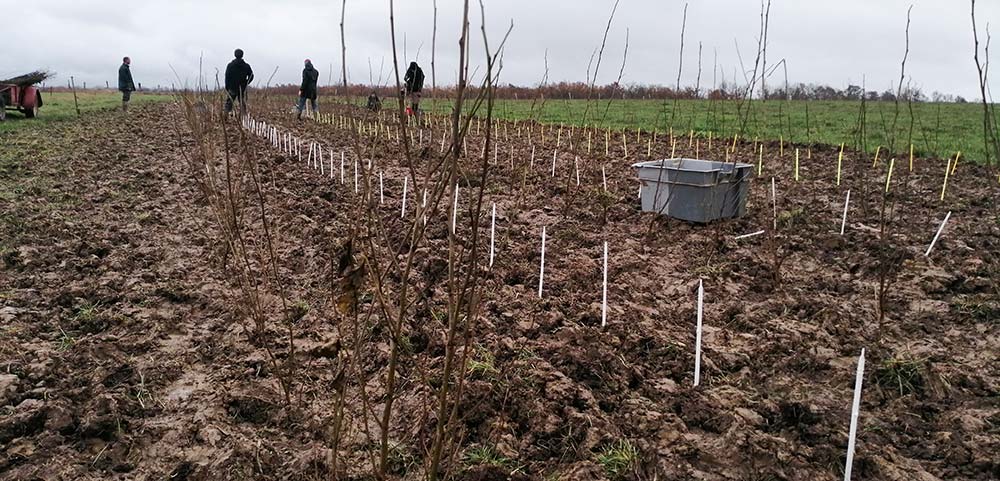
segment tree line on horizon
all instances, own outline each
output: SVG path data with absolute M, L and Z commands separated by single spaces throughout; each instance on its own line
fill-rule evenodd
M 515 100 L 549 99 L 558 100 L 614 99 L 635 100 L 738 100 L 745 97 L 746 85 L 724 82 L 713 88 L 684 87 L 680 89 L 661 85 L 634 84 L 622 85 L 616 83 L 592 86 L 584 82 L 557 82 L 532 87 L 509 84 L 496 86 L 496 98 Z M 859 101 L 863 98 L 868 101 L 895 101 L 898 93 L 890 87 L 883 91 L 865 89 L 861 86 L 851 84 L 844 88 L 812 83 L 796 83 L 775 88 L 768 88 L 766 94 L 759 91 L 753 96 L 757 100 L 770 100 Z M 321 88 L 322 93 L 329 95 L 367 96 L 374 91 L 382 98 L 396 97 L 395 87 L 352 84 L 347 86 L 326 86 Z M 927 95 L 920 87 L 903 86 L 899 100 L 917 102 L 969 103 L 964 97 L 935 91 Z M 456 88 L 452 85 L 435 89 L 425 88 L 425 98 L 448 98 L 454 96 Z M 293 84 L 272 86 L 274 93 L 295 95 L 299 86 Z M 478 91 L 478 87 L 470 87 L 466 91 L 474 96 Z

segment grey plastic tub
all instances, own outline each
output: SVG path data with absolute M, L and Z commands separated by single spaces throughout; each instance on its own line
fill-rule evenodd
M 684 158 L 675 158 L 635 163 L 632 167 L 636 168 L 641 184 L 641 209 L 646 212 L 655 212 L 691 222 L 705 223 L 720 219 L 744 216 L 753 165 L 749 164 Z

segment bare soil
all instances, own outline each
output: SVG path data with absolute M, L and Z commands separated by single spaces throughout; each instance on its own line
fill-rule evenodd
M 753 180 L 747 217 L 701 226 L 640 213 L 631 163 L 646 156 L 647 133 L 624 154 L 619 135 L 605 161 L 602 139 L 594 139 L 594 156 L 578 141 L 581 186 L 576 185 L 573 154 L 561 147 L 554 178 L 550 171 L 556 132 L 529 142 L 507 123 L 487 200 L 497 204 L 497 260 L 485 279 L 485 306 L 474 336 L 475 364 L 461 409 L 463 447 L 447 464 L 455 479 L 573 479 L 833 480 L 842 478 L 855 368 L 862 347 L 868 352 L 854 480 L 1000 479 L 1000 215 L 996 173 L 972 164 L 959 164 L 942 203 L 939 199 L 945 163 L 937 158 L 896 163 L 886 219 L 881 222 L 886 166 L 848 152 L 842 185 L 835 185 L 837 149 L 803 146 L 799 182 L 793 181 L 793 147 L 765 146 L 764 176 Z M 308 309 L 294 328 L 300 366 L 292 405 L 286 405 L 262 346 L 248 339 L 234 281 L 227 274 L 227 249 L 181 154 L 193 144 L 176 106 L 164 103 L 137 108 L 125 121 L 115 112 L 0 136 L 0 480 L 106 479 L 371 479 L 374 423 L 354 393 L 348 408 L 348 436 L 340 447 L 338 473 L 333 473 L 330 431 L 334 393 L 345 381 L 335 378 L 343 327 L 331 300 L 330 279 L 351 213 L 353 144 L 348 130 L 293 118 L 279 105 L 263 105 L 257 116 L 349 156 L 346 185 L 254 139 L 268 178 L 288 290 Z M 393 428 L 392 479 L 421 479 L 433 421 L 430 414 L 444 352 L 443 325 L 435 314 L 446 302 L 441 280 L 448 212 L 435 216 L 413 284 L 422 298 L 410 320 Z M 387 142 L 372 161 L 385 175 L 384 220 L 398 238 L 404 157 L 398 145 Z M 363 362 L 372 409 L 380 413 L 389 335 L 375 327 Z M 701 387 L 693 387 L 695 299 L 699 278 L 706 290 Z M 625 439 L 637 448 L 636 460 L 617 477 L 598 461 L 603 449 Z M 609 325 L 600 328 L 602 247 L 609 242 Z M 540 231 L 545 224 L 548 235 L 544 297 L 537 299 Z M 436 155 L 442 130 L 437 126 L 417 152 Z M 846 235 L 838 235 L 846 189 L 853 196 Z M 777 176 L 778 230 L 773 229 L 769 177 Z M 952 217 L 930 257 L 923 253 L 948 211 Z M 890 279 L 881 323 L 877 295 L 880 276 Z M 725 157 L 718 139 L 711 149 L 700 140 L 701 157 Z M 739 142 L 736 158 L 757 160 L 752 145 Z M 496 455 L 487 463 L 469 453 L 485 448 Z M 468 153 L 478 154 L 483 133 L 473 134 Z M 659 136 L 654 154 L 667 155 L 669 141 Z M 601 165 L 606 162 L 609 195 L 602 192 Z M 339 106 L 336 113 L 361 118 L 367 114 Z M 739 241 L 733 238 L 762 229 L 766 234 Z M 523 177 L 534 144 L 535 166 Z M 679 138 L 678 154 L 694 155 Z

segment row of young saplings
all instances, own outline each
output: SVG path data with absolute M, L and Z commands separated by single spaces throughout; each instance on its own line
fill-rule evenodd
M 395 123 L 387 121 L 383 110 L 375 121 L 363 121 L 344 115 L 318 113 L 310 118 L 319 123 L 334 125 L 343 129 L 351 128 L 363 135 L 382 137 L 391 142 L 400 142 Z M 514 132 L 513 138 L 527 141 L 535 149 L 535 129 L 537 125 L 538 140 L 543 146 L 555 130 L 556 149 L 562 149 L 564 125 L 555 126 L 542 123 L 534 123 L 514 119 L 512 123 Z M 447 132 L 451 131 L 451 119 L 426 114 L 420 122 L 408 116 L 409 125 L 417 128 L 409 130 L 410 142 L 424 144 L 424 125 L 429 128 L 428 134 L 432 136 L 435 125 L 442 130 L 441 146 L 443 152 Z M 728 139 L 714 137 L 714 132 L 697 132 L 692 129 L 687 132 L 687 151 L 694 151 L 696 158 L 700 158 L 701 140 L 707 140 L 708 149 L 712 150 L 713 138 L 725 143 L 725 161 L 729 163 L 730 157 L 736 155 L 740 134 L 734 134 L 730 145 Z M 954 175 L 962 153 L 958 151 L 953 158 L 947 159 L 941 197 L 943 201 L 949 177 Z M 757 175 L 762 176 L 765 144 L 755 135 L 751 152 L 757 155 Z M 493 126 L 495 139 L 510 141 L 512 137 L 508 128 L 509 123 L 494 118 Z M 579 130 L 587 132 L 586 152 L 592 156 L 595 137 L 600 139 L 599 129 L 595 126 L 584 126 Z M 659 131 L 647 132 L 646 145 L 646 158 L 653 158 Z M 675 158 L 682 136 L 675 136 L 672 126 L 668 133 L 671 158 Z M 628 158 L 630 133 L 624 126 L 620 132 L 623 159 Z M 604 156 L 611 157 L 612 129 L 604 129 Z M 567 148 L 576 151 L 576 126 L 571 125 L 568 130 Z M 841 143 L 837 165 L 837 185 L 840 185 L 845 143 Z M 795 181 L 799 180 L 800 148 L 794 148 L 795 160 Z M 878 167 L 883 146 L 878 145 L 874 152 L 872 168 Z M 909 171 L 914 171 L 915 146 L 911 143 L 909 147 Z M 780 158 L 785 156 L 785 139 L 779 135 L 778 149 Z M 479 135 L 484 122 L 478 118 L 470 125 L 475 127 L 475 135 Z M 641 146 L 643 131 L 641 127 L 635 130 L 635 144 Z M 895 158 L 890 158 L 888 180 L 895 165 Z M 806 159 L 812 159 L 812 148 L 806 150 Z M 464 153 L 468 155 L 468 143 L 463 139 Z
M 390 142 L 399 142 L 399 134 L 385 121 L 384 112 L 380 112 L 378 121 L 361 121 L 344 115 L 328 114 L 318 114 L 312 117 L 317 122 L 336 126 L 343 129 L 351 128 L 360 135 L 381 137 Z M 422 124 L 429 126 L 428 136 L 431 142 L 435 123 L 441 128 L 440 152 L 444 152 L 451 119 L 428 116 L 418 123 L 410 116 L 408 122 L 418 127 Z M 960 151 L 946 161 L 940 194 L 940 202 L 945 200 L 949 179 L 955 175 L 961 155 Z M 756 170 L 758 178 L 764 175 L 764 145 L 755 136 L 751 152 L 757 154 Z M 536 148 L 533 135 L 535 124 L 529 123 L 523 135 L 531 147 L 529 166 L 533 169 L 536 156 Z M 497 119 L 493 122 L 494 138 L 510 141 L 508 124 Z M 555 177 L 557 160 L 562 143 L 562 133 L 565 126 L 560 125 L 556 134 L 556 145 L 552 157 L 551 176 Z M 695 158 L 700 158 L 700 135 L 691 129 L 688 134 L 688 151 L 694 148 Z M 836 166 L 836 185 L 841 186 L 845 149 L 845 143 L 841 143 Z M 731 145 L 726 139 L 725 161 L 730 163 L 730 157 L 735 158 L 740 134 L 734 134 Z M 889 158 L 885 180 L 885 194 L 890 193 L 896 158 Z M 657 133 L 655 129 L 647 139 L 646 157 L 652 159 L 657 141 Z M 794 148 L 793 179 L 800 182 L 800 148 Z M 410 141 L 424 146 L 424 128 L 416 128 L 417 134 L 409 129 Z M 671 127 L 669 135 L 670 158 L 676 158 L 678 143 Z M 621 131 L 623 157 L 629 157 L 628 136 L 624 127 Z M 584 128 L 587 132 L 587 154 L 592 154 L 592 139 L 598 128 Z M 610 157 L 611 129 L 604 131 L 604 142 L 605 156 Z M 546 141 L 546 124 L 538 124 L 539 141 L 543 146 Z M 878 167 L 882 147 L 878 145 L 873 156 L 872 168 Z M 568 149 L 574 150 L 575 127 L 570 126 Z M 914 170 L 914 147 L 911 143 L 909 151 L 909 172 Z M 522 139 L 522 126 L 514 119 L 515 139 Z M 579 174 L 579 156 L 575 156 L 574 163 L 577 185 L 580 185 Z M 850 203 L 850 190 L 847 191 L 844 207 L 844 222 Z M 511 142 L 509 152 L 510 167 L 514 169 L 514 146 Z M 785 143 L 783 137 L 779 141 L 779 156 L 784 157 Z M 477 135 L 483 122 L 477 118 L 473 124 Z M 463 153 L 468 157 L 468 138 L 463 138 Z M 707 132 L 708 148 L 712 149 L 713 133 Z M 636 143 L 640 143 L 643 131 L 640 127 L 636 132 Z M 495 148 L 493 163 L 498 163 L 500 148 Z M 484 139 L 480 155 L 485 156 L 486 143 Z M 811 160 L 812 153 L 809 147 L 806 157 Z M 606 177 L 604 164 L 602 166 L 602 177 Z M 549 135 L 557 127 L 549 126 Z M 942 224 L 950 217 L 950 211 Z
M 393 138 L 393 129 L 381 120 L 377 122 L 366 122 L 342 115 L 330 114 L 317 114 L 313 117 L 317 122 L 352 129 L 358 134 L 393 141 L 398 140 L 398 134 Z M 274 146 L 284 149 L 287 154 L 297 155 L 301 162 L 303 141 L 289 132 L 282 133 L 277 127 L 264 125 L 263 134 L 269 138 Z M 310 140 L 307 144 L 306 161 L 315 166 L 324 174 L 323 153 L 322 144 Z M 940 200 L 944 201 L 949 179 L 954 175 L 961 157 L 961 151 L 952 159 L 948 159 L 943 178 Z M 423 122 L 432 127 L 436 123 L 441 124 L 442 130 L 439 150 L 443 154 L 448 136 L 444 133 L 451 120 L 427 116 Z M 552 152 L 550 175 L 555 178 L 560 151 L 562 126 L 557 134 L 556 148 Z M 764 167 L 764 145 L 755 139 L 753 151 L 757 154 L 757 175 L 762 176 Z M 851 189 L 846 192 L 840 229 L 840 236 L 845 234 L 851 199 Z M 925 256 L 929 256 L 951 215 L 948 211 L 925 252 Z M 836 185 L 841 186 L 845 146 L 842 142 L 839 151 L 836 169 Z M 773 228 L 777 230 L 777 196 L 775 179 L 772 175 L 770 179 L 773 210 Z M 885 177 L 885 194 L 890 193 L 895 165 L 895 157 L 888 162 Z M 800 182 L 800 149 L 794 148 L 793 179 Z M 576 186 L 581 186 L 580 169 L 580 159 L 577 154 L 572 162 Z M 415 136 L 410 129 L 411 141 L 424 146 L 424 129 L 420 128 Z M 511 169 L 515 168 L 514 142 L 510 142 L 508 159 Z M 528 168 L 534 170 L 536 155 L 536 147 L 532 142 Z M 737 134 L 726 148 L 727 158 L 730 152 L 735 154 L 738 140 Z M 384 203 L 384 186 L 383 173 L 379 171 L 380 203 Z M 765 234 L 764 229 L 735 237 L 739 240 Z M 330 153 L 329 170 L 330 177 L 334 178 L 334 152 L 328 148 Z M 601 164 L 602 186 L 607 192 L 607 179 L 606 166 Z M 692 140 L 695 146 L 695 158 L 699 156 L 698 145 L 693 129 L 689 136 L 689 147 Z M 340 167 L 341 183 L 345 176 L 344 152 L 341 152 Z M 492 127 L 499 139 L 501 124 L 506 132 L 506 123 L 502 124 L 497 120 Z M 501 149 L 498 145 L 493 151 L 493 164 L 498 164 Z M 403 215 L 405 210 L 408 179 L 404 178 L 403 195 Z M 913 145 L 910 146 L 909 171 L 913 172 L 914 164 Z M 875 152 L 872 168 L 879 166 L 880 147 Z M 672 138 L 670 159 L 676 157 L 676 139 Z M 355 192 L 358 192 L 358 169 L 355 161 Z M 545 124 L 540 124 L 539 130 L 543 143 L 545 138 Z M 485 157 L 487 145 L 484 139 L 479 156 Z M 468 156 L 468 139 L 463 137 L 463 149 Z M 521 127 L 514 121 L 518 139 L 521 134 Z M 642 181 L 638 184 L 637 195 L 641 199 Z M 623 129 L 622 137 L 626 155 L 628 151 Z M 432 142 L 433 130 L 428 130 L 428 141 Z M 477 133 L 482 122 L 477 119 L 475 123 Z M 528 138 L 530 139 L 533 126 L 529 124 Z M 655 134 L 650 138 L 650 155 Z M 779 146 L 783 154 L 783 140 Z M 606 138 L 610 137 L 610 131 L 606 131 Z M 637 137 L 642 134 L 641 128 L 637 133 Z M 712 138 L 709 132 L 709 146 Z
M 307 142 L 291 133 L 284 131 L 277 126 L 246 116 L 243 120 L 243 127 L 286 155 L 295 157 L 298 161 L 324 176 L 335 179 L 335 149 L 328 146 L 329 164 L 325 163 L 323 144 L 313 141 Z M 865 362 L 865 349 L 862 347 L 857 364 L 849 428 L 844 480 L 849 481 L 851 477 L 859 417 Z M 696 305 L 693 386 L 699 387 L 701 379 L 701 361 L 704 303 L 704 282 L 699 278 Z M 603 247 L 601 310 L 601 328 L 607 327 L 608 319 L 608 244 L 605 240 Z M 545 263 L 547 227 L 541 226 L 540 258 L 537 294 L 540 299 L 544 296 Z M 492 268 L 495 261 L 496 205 L 493 201 L 491 208 L 488 266 Z M 453 235 L 457 229 L 459 185 L 455 184 L 450 226 Z M 346 184 L 346 151 L 341 148 L 339 159 L 340 185 Z M 929 256 L 951 214 L 949 211 L 935 234 L 924 255 Z M 360 193 L 360 176 L 359 161 L 355 158 L 353 162 L 353 181 L 355 194 Z M 408 185 L 408 177 L 404 177 L 400 216 L 405 219 Z M 384 175 L 379 170 L 379 204 L 385 204 Z M 846 223 L 850 194 L 848 190 L 840 232 L 843 236 Z M 773 176 L 771 182 L 772 203 L 776 214 L 776 194 Z M 755 233 L 737 236 L 736 239 L 748 238 L 765 232 L 759 231 Z M 421 205 L 426 207 L 427 193 L 425 189 Z M 419 221 L 426 224 L 428 220 L 425 213 Z M 368 159 L 368 168 L 371 173 L 371 159 Z M 307 150 L 303 159 L 303 146 Z M 577 181 L 579 185 L 579 175 L 577 169 Z M 606 189 L 606 175 L 603 180 Z

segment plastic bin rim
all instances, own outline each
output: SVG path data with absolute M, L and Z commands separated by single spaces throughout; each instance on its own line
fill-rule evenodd
M 735 169 L 748 168 L 752 168 L 753 164 L 734 162 L 717 161 L 702 159 L 680 158 L 666 158 L 668 159 L 663 159 L 647 161 L 635 163 L 630 166 L 633 168 L 656 168 L 668 170 L 684 170 L 676 166 L 666 166 L 662 164 L 666 161 L 677 160 L 689 160 L 707 162 L 719 162 L 725 165 L 733 165 Z M 691 171 L 694 172 L 720 172 L 725 169 L 720 168 L 701 171 Z

